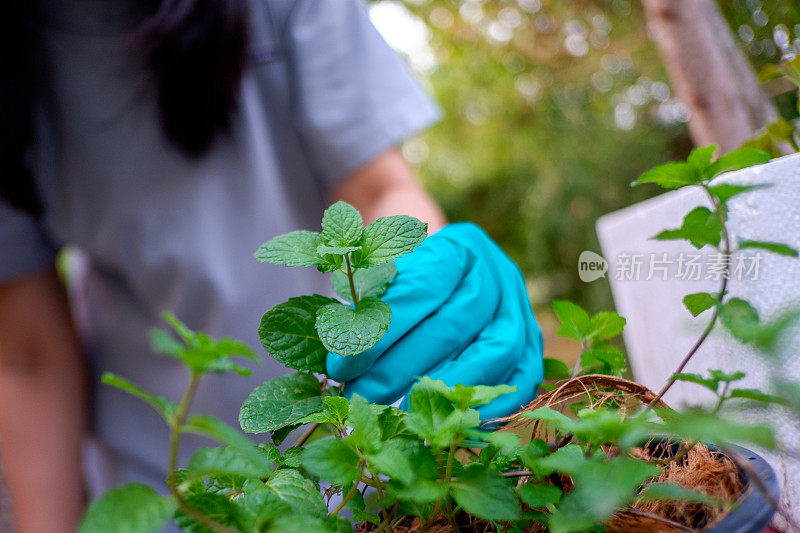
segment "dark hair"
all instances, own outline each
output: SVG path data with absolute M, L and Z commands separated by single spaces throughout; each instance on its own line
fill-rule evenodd
M 229 130 L 231 116 L 236 107 L 238 91 L 247 55 L 247 21 L 245 0 L 163 0 L 154 16 L 145 22 L 138 39 L 146 51 L 155 78 L 161 124 L 168 138 L 189 155 L 197 156 L 205 153 L 218 135 Z
M 205 154 L 219 135 L 229 130 L 231 117 L 236 108 L 239 85 L 246 63 L 248 38 L 246 0 L 162 0 L 153 2 L 151 16 L 145 20 L 135 36 L 135 40 L 145 53 L 151 70 L 158 102 L 159 119 L 167 138 L 187 155 L 196 157 Z M 32 144 L 34 132 L 34 109 L 39 81 L 37 74 L 40 70 L 39 35 L 34 4 L 29 0 L 6 0 L 4 22 L 0 22 L 0 113 L 4 120 L 0 128 L 0 195 L 15 206 L 38 216 L 40 210 L 30 169 L 26 162 L 26 153 Z

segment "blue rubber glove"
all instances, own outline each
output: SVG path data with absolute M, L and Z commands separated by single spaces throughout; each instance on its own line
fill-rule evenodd
M 397 275 L 382 298 L 392 308 L 392 319 L 388 331 L 374 347 L 358 355 L 345 357 L 335 354 L 327 354 L 327 371 L 332 378 L 346 384 L 345 391 L 348 396 L 356 393 L 376 403 L 390 404 L 406 394 L 420 376 L 426 375 L 450 385 L 516 385 L 516 392 L 501 396 L 490 404 L 479 408 L 483 420 L 504 416 L 513 412 L 533 398 L 543 378 L 543 344 L 541 332 L 532 313 L 520 271 L 482 229 L 472 223 L 457 223 L 449 225 L 424 241 L 414 252 L 396 259 Z

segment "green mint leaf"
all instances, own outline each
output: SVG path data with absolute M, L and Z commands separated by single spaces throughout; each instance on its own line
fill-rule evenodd
M 773 429 L 767 424 L 745 424 L 724 419 L 715 414 L 700 410 L 688 409 L 679 413 L 659 411 L 659 416 L 664 420 L 664 424 L 655 424 L 654 432 L 663 432 L 682 439 L 699 441 L 723 446 L 728 444 L 749 443 L 769 449 L 774 448 L 776 444 Z
M 325 518 L 327 510 L 321 493 L 317 484 L 301 475 L 298 471 L 291 469 L 282 469 L 275 472 L 264 486 L 281 501 L 287 504 L 295 511 L 321 518 Z
M 354 265 L 359 268 L 372 266 L 386 262 L 411 251 L 419 245 L 427 236 L 427 224 L 422 222 L 415 218 L 404 215 L 397 215 L 380 218 L 365 228 L 362 241 L 362 250 L 353 254 Z
M 358 210 L 346 202 L 338 201 L 325 210 L 321 223 L 324 240 L 327 245 L 338 247 L 348 247 L 355 246 L 358 250 L 358 245 L 363 233 L 363 220 Z
M 672 376 L 672 381 L 681 381 L 695 383 L 708 389 L 715 393 L 717 391 L 719 382 L 717 380 L 709 378 L 705 378 L 698 374 L 692 373 L 680 373 Z
M 183 483 L 190 484 L 199 479 L 212 475 L 218 477 L 267 478 L 271 474 L 270 461 L 266 453 L 262 451 L 257 452 L 263 456 L 263 461 L 255 462 L 235 448 L 229 447 L 219 447 L 215 448 L 205 447 L 197 450 L 193 455 L 188 465 Z
M 567 364 L 557 359 L 549 358 L 544 358 L 544 376 L 545 380 L 558 381 L 571 378 L 571 371 Z
M 107 492 L 89 506 L 78 527 L 78 533 L 153 533 L 162 529 L 174 510 L 176 505 L 172 499 L 161 495 L 151 488 L 138 482 L 117 487 Z
M 243 404 L 239 414 L 239 421 L 243 431 L 250 433 L 263 433 L 294 425 L 305 416 L 323 409 L 320 383 L 312 374 L 302 373 L 293 373 L 267 381 L 253 390 Z
M 286 438 L 299 428 L 302 424 L 297 423 L 285 426 L 284 426 L 273 431 L 270 436 L 272 443 L 276 446 L 280 446 Z
M 280 265 L 291 266 L 312 266 L 319 267 L 325 264 L 324 260 L 317 252 L 317 248 L 322 242 L 322 235 L 312 231 L 299 230 L 278 236 L 261 245 L 254 255 L 259 262 L 267 262 Z
M 711 308 L 718 303 L 718 299 L 706 292 L 698 292 L 700 293 L 695 293 L 684 296 L 683 301 L 685 306 L 693 316 L 697 316 L 706 310 Z
M 621 376 L 626 370 L 626 359 L 620 350 L 612 344 L 604 341 L 597 341 L 592 343 L 591 347 L 585 350 L 581 355 L 581 370 L 584 371 L 590 369 L 596 373 L 608 375 Z
M 720 317 L 722 323 L 732 336 L 741 342 L 747 343 L 752 341 L 755 337 L 759 328 L 759 318 L 758 313 L 747 301 L 737 298 L 732 298 L 724 303 L 721 308 Z
M 361 449 L 372 451 L 378 449 L 381 444 L 381 428 L 378 422 L 378 414 L 369 403 L 366 399 L 355 393 L 350 400 L 347 424 L 353 428 L 351 436 L 353 443 Z
M 698 491 L 693 490 L 674 484 L 662 482 L 648 484 L 640 495 L 639 500 L 644 502 L 653 501 L 679 501 L 684 502 L 718 506 L 722 506 L 725 503 L 718 499 Z
M 478 426 L 480 422 L 478 412 L 472 409 L 465 410 L 461 409 L 457 410 L 442 388 L 443 382 L 422 378 L 412 389 L 409 395 L 410 412 L 406 420 L 406 425 L 409 430 L 430 443 L 434 448 L 441 449 L 449 446 L 458 434 Z
M 781 243 L 765 241 L 749 240 L 740 240 L 738 247 L 740 249 L 754 248 L 766 250 L 781 255 L 793 257 L 798 257 L 798 251 L 790 246 Z
M 656 167 L 646 172 L 630 185 L 639 185 L 645 183 L 653 183 L 667 189 L 676 189 L 688 185 L 694 185 L 699 184 L 702 180 L 702 176 L 696 167 L 691 164 L 682 162 L 671 162 Z
M 758 390 L 744 388 L 742 389 L 735 389 L 730 392 L 729 397 L 732 398 L 737 398 L 750 400 L 765 403 L 786 404 L 786 400 L 780 397 L 764 393 Z
M 356 293 L 359 299 L 370 297 L 379 297 L 385 292 L 391 282 L 397 274 L 397 270 L 394 261 L 392 260 L 369 268 L 363 268 L 356 270 L 353 276 Z M 331 280 L 333 288 L 340 297 L 348 302 L 352 303 L 349 281 L 347 275 L 340 271 L 336 271 L 332 276 Z
M 705 207 L 697 207 L 691 211 L 685 216 L 681 227 L 676 229 L 668 230 L 663 231 L 653 238 L 660 240 L 685 239 L 690 241 L 692 245 L 699 249 L 708 244 L 717 247 L 721 239 L 722 231 L 722 226 L 718 216 Z
M 719 370 L 711 369 L 709 373 L 711 377 L 719 382 L 728 383 L 740 380 L 746 377 L 745 373 L 740 371 L 736 371 L 731 373 L 727 373 Z
M 179 360 L 194 372 L 202 373 L 211 372 L 235 371 L 241 374 L 246 374 L 250 371 L 231 362 L 230 357 L 241 357 L 256 361 L 258 357 L 246 344 L 240 341 L 226 337 L 217 340 L 204 333 L 194 332 L 181 322 L 172 313 L 164 313 L 163 317 L 168 322 L 183 341 L 183 344 L 174 339 L 168 332 L 153 329 L 150 333 L 153 351 L 170 356 Z
M 191 415 L 186 423 L 181 429 L 183 431 L 202 435 L 229 445 L 250 462 L 254 465 L 258 465 L 260 469 L 265 470 L 269 469 L 270 464 L 263 451 L 258 448 L 247 438 L 234 428 L 230 426 L 210 415 Z
M 582 461 L 580 467 L 572 474 L 575 485 L 574 490 L 563 498 L 556 512 L 551 515 L 550 528 L 552 532 L 571 531 L 585 531 L 605 520 L 618 509 L 633 501 L 637 490 L 641 483 L 660 472 L 659 467 L 624 456 L 619 456 L 607 461 L 597 459 Z
M 602 311 L 591 317 L 591 331 L 587 337 L 590 340 L 606 340 L 617 336 L 621 334 L 626 324 L 626 319 L 615 312 L 609 311 Z
M 501 449 L 507 453 L 509 453 L 516 449 L 519 445 L 520 436 L 513 433 L 499 431 L 491 432 L 473 429 L 466 432 L 468 437 L 478 439 L 488 443 L 497 448 Z
M 713 155 L 719 148 L 719 146 L 715 144 L 707 146 L 699 147 L 692 149 L 687 159 L 687 163 L 694 167 L 702 177 L 706 177 L 706 170 L 710 167 Z
M 724 183 L 722 184 L 714 185 L 709 187 L 709 192 L 720 204 L 724 204 L 731 198 L 739 194 L 753 190 L 769 187 L 771 184 L 745 185 L 737 185 Z
M 340 485 L 345 485 L 354 481 L 360 476 L 359 466 L 359 456 L 349 445 L 347 439 L 330 438 L 317 441 L 308 446 L 302 456 L 303 467 L 313 475 L 317 476 L 326 481 Z
M 522 413 L 523 418 L 533 419 L 551 423 L 555 428 L 562 432 L 570 432 L 574 421 L 562 413 L 548 407 L 542 407 Z
M 258 330 L 261 343 L 271 356 L 290 368 L 325 373 L 325 363 L 328 351 L 319 338 L 316 327 L 316 316 L 320 308 L 332 303 L 337 303 L 334 299 L 315 294 L 311 296 L 292 297 L 286 302 L 279 304 L 263 315 Z
M 708 171 L 708 177 L 714 177 L 723 173 L 737 170 L 769 162 L 770 158 L 770 154 L 762 150 L 748 146 L 734 150 L 720 157 L 717 161 L 712 164 Z
M 334 396 L 326 396 L 323 400 L 325 413 L 340 426 L 343 426 L 349 415 L 349 403 L 346 398 Z
M 344 356 L 356 355 L 370 348 L 377 343 L 388 329 L 391 318 L 391 311 L 387 303 L 375 297 L 361 299 L 355 309 L 348 305 L 338 303 L 331 303 L 320 308 L 317 313 L 316 328 L 322 343 L 328 351 Z
M 574 303 L 567 301 L 554 301 L 553 308 L 560 322 L 557 334 L 563 337 L 570 338 L 579 341 L 585 340 L 593 331 L 591 319 L 586 311 Z
M 552 485 L 537 483 L 526 483 L 521 485 L 517 489 L 521 500 L 526 504 L 532 508 L 541 508 L 550 505 L 556 505 L 562 497 L 562 490 Z
M 222 494 L 205 492 L 205 493 L 186 495 L 185 500 L 189 506 L 219 523 L 238 530 L 243 530 L 244 518 L 242 513 L 235 503 L 226 496 Z M 175 524 L 185 532 L 196 533 L 215 533 L 215 530 L 211 529 L 188 515 L 179 508 L 173 517 Z
M 438 478 L 438 466 L 432 451 L 421 442 L 409 439 L 400 438 L 387 441 L 378 449 L 368 453 L 367 457 L 369 464 L 375 467 L 378 471 L 403 484 L 409 486 L 421 480 L 434 481 Z
M 101 381 L 105 384 L 112 386 L 139 398 L 151 405 L 169 423 L 174 416 L 178 408 L 177 404 L 168 400 L 163 397 L 154 395 L 145 391 L 138 386 L 126 379 L 108 372 L 102 375 Z
M 479 464 L 475 463 L 466 466 L 457 480 L 452 483 L 452 495 L 456 502 L 467 512 L 485 520 L 502 521 L 515 520 L 519 518 L 520 508 L 519 502 L 512 484 L 501 476 L 497 471 Z

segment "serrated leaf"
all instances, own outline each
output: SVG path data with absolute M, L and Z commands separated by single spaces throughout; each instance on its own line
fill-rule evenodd
M 695 318 L 697 316 L 706 310 L 712 308 L 719 301 L 713 296 L 706 292 L 698 292 L 700 293 L 695 293 L 684 296 L 683 301 L 684 305 Z
M 680 373 L 672 376 L 672 381 L 681 381 L 694 383 L 702 386 L 716 393 L 719 381 L 713 379 L 705 378 L 698 374 L 692 373 Z
M 705 171 L 711 164 L 713 155 L 719 148 L 719 146 L 715 144 L 704 146 L 705 147 L 699 147 L 692 149 L 687 159 L 687 163 L 693 166 L 701 176 L 705 176 Z
M 717 199 L 720 204 L 724 204 L 731 198 L 737 195 L 753 190 L 765 188 L 771 186 L 768 184 L 746 185 L 738 185 L 724 183 L 711 186 L 708 189 L 710 194 Z
M 270 468 L 270 463 L 265 454 L 246 437 L 232 427 L 210 415 L 191 415 L 181 430 L 185 432 L 199 434 L 229 445 L 250 462 L 264 472 Z
M 466 466 L 459 477 L 452 484 L 452 495 L 456 502 L 467 512 L 484 520 L 501 521 L 515 520 L 519 518 L 520 506 L 513 486 L 495 470 L 476 463 L 472 463 Z
M 543 362 L 544 368 L 544 378 L 547 380 L 557 381 L 571 378 L 571 370 L 564 362 L 557 359 L 549 358 L 544 358 Z
M 338 201 L 325 210 L 321 223 L 323 236 L 325 243 L 331 246 L 344 247 L 357 246 L 363 234 L 363 221 L 361 216 L 357 209 L 351 205 L 342 201 Z
M 262 316 L 258 331 L 261 343 L 271 356 L 290 368 L 325 373 L 325 363 L 328 351 L 319 338 L 316 327 L 317 313 L 319 309 L 337 301 L 331 298 L 316 294 L 311 296 L 294 297 L 283 303 L 277 305 Z
M 356 268 L 369 267 L 389 261 L 411 251 L 419 245 L 427 237 L 427 224 L 422 222 L 415 218 L 404 215 L 394 215 L 396 216 L 381 217 L 364 229 L 361 252 L 355 252 L 353 258 Z
M 584 339 L 591 333 L 592 329 L 591 319 L 586 311 L 574 303 L 567 301 L 554 301 L 553 308 L 560 322 L 560 325 L 557 331 L 558 335 L 580 341 Z
M 441 388 L 443 382 L 422 378 L 412 389 L 409 398 L 410 413 L 406 420 L 406 425 L 409 430 L 430 443 L 434 448 L 441 449 L 449 446 L 457 435 L 480 425 L 480 418 L 478 412 L 472 409 L 462 410 L 455 408 L 452 401 L 446 397 Z
M 587 337 L 590 340 L 604 340 L 609 339 L 621 334 L 626 324 L 626 319 L 615 312 L 609 311 L 601 311 L 591 317 L 591 331 Z
M 719 382 L 728 383 L 740 380 L 746 377 L 745 373 L 741 371 L 735 371 L 731 373 L 727 373 L 716 369 L 710 369 L 709 373 L 711 377 Z
M 518 447 L 519 445 L 520 436 L 516 434 L 507 432 L 499 431 L 492 432 L 473 429 L 466 432 L 468 437 L 486 442 L 497 448 L 504 450 L 506 452 L 510 452 Z
M 239 530 L 243 529 L 241 512 L 235 504 L 224 495 L 213 493 L 199 493 L 185 496 L 185 500 L 190 507 L 221 524 Z M 194 519 L 179 508 L 175 513 L 174 518 L 175 524 L 185 532 L 196 533 L 216 533 L 215 529 L 210 528 Z
M 374 296 L 379 297 L 385 292 L 389 285 L 396 275 L 397 271 L 394 260 L 389 261 L 369 268 L 361 268 L 356 270 L 354 274 L 354 284 L 358 298 L 361 299 Z M 334 291 L 343 299 L 352 303 L 349 281 L 346 274 L 338 271 L 332 275 L 331 281 Z
M 318 486 L 315 482 L 302 476 L 298 471 L 291 469 L 282 469 L 275 472 L 273 476 L 266 482 L 265 487 L 281 501 L 285 503 L 298 512 L 322 518 L 326 516 L 327 509 Z
M 341 425 L 346 421 L 349 414 L 349 403 L 346 398 L 334 396 L 327 396 L 323 399 L 324 405 L 324 411 L 334 420 Z
M 525 483 L 517 488 L 521 500 L 530 507 L 535 508 L 539 508 L 557 504 L 561 498 L 563 492 L 556 486 L 540 483 Z
M 325 263 L 317 252 L 317 248 L 322 242 L 322 234 L 304 230 L 298 230 L 277 236 L 260 246 L 253 256 L 260 262 L 267 262 L 287 266 L 319 266 Z
M 746 301 L 739 298 L 732 298 L 722 305 L 720 313 L 720 318 L 722 323 L 731 334 L 737 339 L 746 343 L 751 341 L 758 330 L 759 326 L 759 319 L 758 312 Z
M 609 342 L 603 341 L 596 341 L 587 349 L 581 355 L 581 370 L 591 369 L 595 373 L 620 376 L 626 369 L 626 361 L 624 356 L 618 348 Z
M 717 247 L 721 239 L 722 230 L 722 226 L 718 216 L 705 207 L 697 207 L 688 213 L 684 218 L 680 228 L 663 231 L 653 238 L 660 240 L 685 239 L 690 241 L 692 245 L 699 249 L 708 244 Z
M 745 168 L 756 165 L 767 163 L 770 159 L 770 155 L 762 150 L 748 146 L 745 146 L 727 153 L 714 162 L 709 169 L 708 174 L 709 177 L 714 177 L 720 174 Z
M 768 424 L 747 424 L 726 420 L 715 414 L 695 409 L 688 409 L 679 413 L 659 411 L 659 416 L 664 420 L 663 424 L 654 425 L 654 431 L 661 432 L 683 439 L 701 441 L 707 443 L 722 445 L 748 443 L 770 449 L 775 447 L 775 439 L 773 429 Z
M 163 397 L 154 395 L 145 391 L 130 381 L 114 374 L 106 372 L 102 376 L 101 381 L 105 384 L 109 385 L 128 393 L 141 399 L 153 407 L 168 423 L 173 418 L 178 408 L 177 404 L 168 400 Z
M 360 474 L 359 467 L 359 455 L 342 439 L 331 438 L 317 441 L 308 446 L 302 456 L 303 467 L 312 474 L 321 478 L 326 481 L 341 485 L 345 485 L 359 478 Z
M 331 303 L 320 308 L 317 313 L 316 328 L 322 343 L 328 351 L 344 356 L 356 355 L 370 348 L 377 343 L 388 329 L 391 318 L 391 311 L 388 304 L 375 297 L 361 299 L 355 309 L 348 305 L 338 303 Z
M 634 500 L 637 489 L 643 481 L 660 473 L 660 468 L 644 462 L 635 460 L 623 455 L 607 461 L 602 461 L 594 458 L 590 460 L 578 460 L 580 467 L 571 469 L 575 486 L 573 491 L 562 499 L 557 511 L 551 515 L 550 528 L 552 532 L 586 531 L 602 522 L 618 509 Z
M 381 429 L 378 423 L 378 414 L 364 397 L 354 393 L 350 400 L 347 424 L 353 429 L 351 436 L 353 443 L 361 449 L 371 451 L 379 448 L 381 444 Z
M 787 402 L 783 398 L 776 396 L 764 393 L 756 389 L 751 389 L 741 388 L 732 390 L 729 395 L 730 398 L 738 398 L 767 403 L 784 404 Z
M 636 185 L 647 183 L 653 183 L 668 189 L 676 189 L 688 185 L 700 184 L 702 176 L 694 166 L 688 163 L 680 162 L 669 162 L 658 166 L 646 172 L 631 184 Z
M 738 246 L 739 249 L 743 249 L 754 248 L 766 250 L 781 255 L 793 257 L 798 257 L 798 251 L 795 249 L 785 244 L 767 241 L 747 240 L 740 240 Z
M 161 495 L 148 486 L 138 483 L 132 483 L 117 487 L 107 492 L 89 506 L 78 527 L 78 533 L 153 533 L 162 529 L 174 510 L 176 505 L 172 499 Z
M 190 484 L 198 479 L 211 475 L 218 477 L 224 476 L 250 478 L 266 478 L 271 474 L 270 462 L 265 452 L 258 452 L 263 455 L 263 461 L 255 462 L 235 448 L 229 447 L 219 447 L 215 448 L 205 447 L 197 450 L 193 455 L 188 465 L 184 481 Z
M 378 449 L 367 454 L 368 461 L 381 473 L 405 485 L 411 485 L 421 480 L 435 481 L 438 476 L 438 467 L 435 457 L 429 448 L 425 447 L 422 442 L 409 439 L 392 439 L 387 441 Z
M 263 433 L 294 425 L 305 416 L 323 410 L 323 400 L 319 381 L 313 375 L 305 373 L 293 373 L 270 380 L 257 387 L 252 392 L 244 402 L 239 414 L 239 421 L 243 431 L 250 433 Z

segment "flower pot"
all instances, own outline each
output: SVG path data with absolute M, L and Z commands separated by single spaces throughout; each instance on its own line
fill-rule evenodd
M 720 521 L 703 531 L 710 533 L 759 533 L 765 529 L 771 521 L 775 511 L 766 496 L 751 481 L 746 472 L 740 469 L 740 473 L 747 482 L 747 489 L 736 507 Z M 763 458 L 754 452 L 740 447 L 732 447 L 741 458 L 746 461 L 763 483 L 775 501 L 779 501 L 779 487 L 777 478 L 772 468 Z

